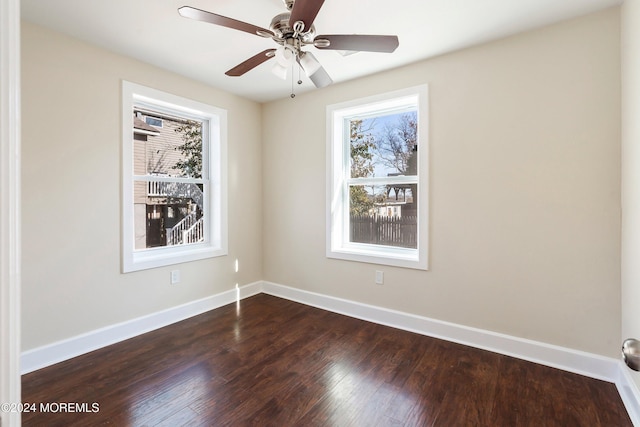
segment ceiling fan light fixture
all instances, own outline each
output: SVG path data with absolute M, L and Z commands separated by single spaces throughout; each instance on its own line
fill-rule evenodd
M 309 78 L 317 88 L 321 88 L 329 85 L 333 83 L 333 81 L 324 68 L 320 67 L 315 73 L 309 76 Z
M 300 52 L 298 62 L 314 85 L 319 88 L 327 86 L 333 82 L 330 76 L 311 52 Z
M 283 66 L 278 62 L 276 61 L 273 66 L 271 70 L 273 74 L 283 80 L 286 80 L 288 67 Z
M 312 54 L 308 52 L 304 52 L 300 57 L 299 61 L 301 66 L 304 70 L 307 76 L 309 77 L 317 72 L 321 67 L 321 65 Z
M 295 59 L 295 54 L 292 49 L 286 46 L 282 46 L 277 48 L 275 52 L 275 56 L 277 63 L 283 67 L 290 67 L 293 63 Z

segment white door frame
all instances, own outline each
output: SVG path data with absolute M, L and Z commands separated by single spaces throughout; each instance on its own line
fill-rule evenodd
M 0 0 L 0 235 L 0 379 L 0 404 L 17 404 L 21 403 L 20 352 L 20 112 L 20 0 Z M 20 412 L 6 412 L 4 407 L 0 414 L 0 424 L 4 427 L 21 425 Z

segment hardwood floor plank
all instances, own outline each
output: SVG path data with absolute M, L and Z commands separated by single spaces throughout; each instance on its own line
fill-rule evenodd
M 189 408 L 190 407 L 186 407 L 178 412 L 167 418 L 161 422 L 154 425 L 156 427 L 190 427 L 201 423 L 204 421 L 201 416 L 194 411 Z
M 485 351 L 463 346 L 456 346 L 449 350 L 450 359 L 447 378 L 443 381 L 447 387 L 435 421 L 435 425 L 490 425 L 492 421 L 491 412 L 500 364 L 499 356 Z
M 527 369 L 527 365 L 516 359 L 505 357 L 503 360 L 496 387 L 495 398 L 492 405 L 491 415 L 497 425 L 524 425 L 527 419 L 523 414 L 521 407 L 521 401 L 524 394 L 526 385 L 525 380 Z M 513 396 L 518 396 L 518 399 L 514 399 Z
M 23 401 L 39 403 L 58 402 L 99 403 L 99 412 L 86 413 L 42 412 L 23 414 L 23 426 L 253 426 L 505 426 L 632 426 L 615 385 L 501 355 L 366 322 L 267 295 L 260 294 L 163 328 L 23 376 Z
M 140 425 L 155 425 L 172 416 L 191 404 L 193 400 L 212 389 L 221 388 L 224 384 L 223 379 L 212 374 L 206 363 L 200 363 L 170 377 L 158 376 L 142 383 L 137 383 L 128 390 L 119 392 L 126 392 L 128 396 L 128 412 L 113 413 L 112 420 L 121 420 L 121 424 Z

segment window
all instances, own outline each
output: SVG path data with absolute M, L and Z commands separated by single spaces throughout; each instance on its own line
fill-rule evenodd
M 159 127 L 159 128 L 163 127 L 163 119 L 156 117 L 147 116 L 146 118 L 145 116 L 145 122 L 150 125 L 155 127 Z
M 226 110 L 127 82 L 123 82 L 123 237 L 123 271 L 127 272 L 224 255 L 227 251 L 226 210 Z
M 327 257 L 420 269 L 427 269 L 428 244 L 428 143 L 427 87 L 424 85 L 378 96 L 329 106 L 327 110 L 327 135 L 328 143 L 327 166 L 328 175 L 327 196 Z

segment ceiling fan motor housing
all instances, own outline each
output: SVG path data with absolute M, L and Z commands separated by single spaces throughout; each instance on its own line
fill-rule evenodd
M 299 38 L 302 42 L 307 44 L 312 43 L 313 39 L 315 36 L 315 27 L 312 25 L 310 29 L 301 33 L 296 33 L 293 27 L 291 27 L 289 22 L 291 13 L 290 12 L 287 12 L 276 15 L 272 20 L 269 29 L 277 35 L 281 39 L 295 37 Z

